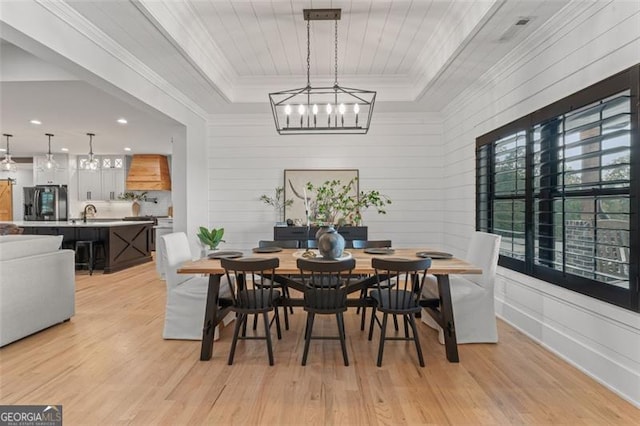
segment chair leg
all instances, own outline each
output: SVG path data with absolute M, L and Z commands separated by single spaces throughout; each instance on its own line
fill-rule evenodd
M 399 327 L 397 319 L 397 316 L 395 314 L 393 315 L 394 327 L 396 332 L 399 331 Z
M 361 330 L 363 331 L 365 327 L 366 311 L 366 300 L 365 302 L 366 294 L 366 289 L 361 290 L 361 299 L 363 302 L 362 309 L 361 326 Z M 358 307 L 357 311 L 359 311 L 360 307 Z
M 344 363 L 345 366 L 349 366 L 349 364 L 346 345 L 345 332 L 343 313 L 337 313 L 336 315 L 339 335 L 342 351 Z
M 309 311 L 307 319 L 307 327 L 305 337 L 305 345 L 303 354 L 302 365 L 305 366 L 307 361 L 308 352 L 311 338 L 315 314 Z
M 376 317 L 376 308 L 375 305 L 372 309 L 370 325 L 369 330 L 368 340 L 371 341 L 372 339 L 373 333 L 373 329 Z
M 289 291 L 288 286 L 285 285 L 283 288 L 284 290 L 283 294 L 284 293 L 287 299 L 290 299 L 290 295 Z M 292 314 L 294 313 L 293 308 L 292 306 L 289 306 L 290 313 Z M 287 323 L 286 327 L 287 331 L 289 329 L 288 325 Z M 285 315 L 285 321 L 287 317 Z
M 419 362 L 421 367 L 425 367 L 425 363 L 424 361 L 420 343 L 418 335 L 414 317 L 412 313 L 411 315 L 408 315 L 408 319 L 410 323 L 413 333 L 413 335 L 417 351 Z
M 269 358 L 269 365 L 272 366 L 274 365 L 274 359 L 273 355 L 272 342 L 270 332 L 269 319 L 268 312 L 264 312 L 263 314 L 264 324 L 266 336 L 268 356 Z
M 94 267 L 94 260 L 93 243 L 90 243 L 89 246 L 89 260 L 88 258 L 89 266 L 89 274 L 92 275 Z
M 388 315 L 387 313 L 383 313 L 383 318 L 381 330 L 381 334 L 379 346 L 377 365 L 379 367 L 381 367 L 382 362 L 385 339 L 386 330 Z
M 366 296 L 366 289 L 364 288 L 361 290 L 360 297 L 361 300 L 365 298 Z M 356 312 L 356 314 L 359 314 L 360 312 L 360 308 L 358 305 Z M 365 308 L 366 307 L 363 307 L 363 311 Z
M 407 315 L 403 315 L 403 320 L 405 336 L 407 338 L 409 338 L 409 332 L 408 327 L 409 327 Z
M 281 340 L 282 336 L 281 332 L 281 328 L 279 314 L 277 306 L 274 310 L 274 317 L 276 325 L 276 328 L 278 340 Z M 286 316 L 286 308 L 285 310 L 285 318 Z
M 254 331 L 257 330 L 258 315 L 256 315 L 258 314 L 254 315 L 253 328 Z M 246 334 L 246 325 L 245 327 L 245 336 Z
M 236 323 L 234 329 L 234 333 L 231 347 L 228 360 L 228 365 L 232 365 L 233 363 L 234 356 L 238 338 L 242 324 L 245 323 L 246 325 L 247 314 L 239 314 L 236 319 Z
M 288 311 L 287 306 L 283 306 L 284 315 L 285 329 L 288 330 L 289 330 L 289 326 Z M 289 309 L 292 309 L 292 307 L 289 307 Z M 277 307 L 276 310 L 277 312 Z M 288 299 L 288 296 L 287 297 Z

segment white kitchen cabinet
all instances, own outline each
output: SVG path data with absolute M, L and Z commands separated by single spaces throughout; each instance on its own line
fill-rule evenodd
M 123 193 L 125 189 L 125 165 L 124 156 L 112 155 L 95 156 L 100 162 L 100 168 L 96 171 L 91 171 L 83 170 L 81 166 L 87 157 L 78 157 L 79 164 L 78 177 L 79 198 L 81 201 L 96 200 L 117 200 L 119 195 Z
M 102 176 L 102 195 L 104 200 L 117 200 L 119 195 L 123 193 L 125 189 L 125 161 L 124 156 L 118 156 L 113 155 L 109 156 L 100 156 Z
M 103 200 L 102 187 L 102 171 L 96 171 L 78 170 L 78 197 L 80 201 Z
M 125 171 L 122 169 L 114 169 L 106 169 L 102 170 L 102 195 L 104 200 L 117 200 L 118 196 L 125 192 Z
M 54 159 L 57 164 L 57 168 L 47 169 L 46 166 L 46 160 L 43 155 L 34 157 L 34 185 L 68 185 L 69 181 L 68 159 L 67 155 L 59 154 L 54 154 Z

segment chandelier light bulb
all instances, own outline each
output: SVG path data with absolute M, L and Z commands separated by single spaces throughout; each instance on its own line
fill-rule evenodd
M 339 106 L 339 113 L 343 116 L 346 111 L 346 107 L 342 102 Z
M 305 109 L 304 105 L 300 104 L 298 107 L 298 112 L 300 115 L 304 115 L 305 111 Z
M 331 114 L 332 112 L 332 107 L 330 103 L 328 103 L 326 107 L 326 110 L 327 114 Z
M 358 114 L 360 110 L 359 104 L 357 103 L 355 103 L 353 107 L 353 110 L 355 114 Z
M 312 111 L 314 115 L 317 115 L 318 113 L 318 108 L 317 104 L 314 104 L 312 108 Z
M 284 111 L 286 115 L 286 125 L 287 129 L 289 127 L 289 123 L 290 115 L 292 111 L 291 105 L 287 104 L 286 103 L 284 110 Z

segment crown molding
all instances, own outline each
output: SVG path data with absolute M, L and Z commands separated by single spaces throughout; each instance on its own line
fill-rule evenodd
M 207 112 L 202 108 L 187 97 L 180 91 L 156 73 L 149 67 L 94 25 L 68 4 L 64 2 L 41 0 L 35 0 L 39 5 L 74 29 L 80 34 L 88 39 L 95 44 L 98 48 L 102 49 L 164 93 L 194 113 L 202 118 L 206 118 Z M 90 71 L 103 78 L 105 78 L 100 74 L 92 70 Z M 84 65 L 78 64 L 83 67 Z
M 463 18 L 458 19 L 459 23 L 455 28 L 442 29 L 436 36 L 445 41 L 435 46 L 428 44 L 420 53 L 410 74 L 415 88 L 413 99 L 418 100 L 435 84 L 443 73 L 455 62 L 458 57 L 488 22 L 504 4 L 505 0 L 475 3 L 471 5 L 460 3 L 455 5 L 461 9 L 450 10 L 451 14 L 458 15 L 464 10 Z M 450 21 L 446 17 L 443 22 Z
M 135 0 L 134 4 L 166 39 L 179 51 L 182 56 L 223 99 L 228 102 L 234 102 L 233 86 L 237 76 L 234 69 L 210 35 L 199 16 L 193 8 L 192 4 L 188 2 L 184 3 L 170 2 L 160 0 Z

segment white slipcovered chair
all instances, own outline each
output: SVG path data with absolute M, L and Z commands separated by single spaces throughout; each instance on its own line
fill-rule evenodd
M 484 274 L 468 275 L 450 275 L 450 284 L 457 343 L 496 343 L 498 338 L 494 302 L 494 287 L 501 237 L 497 235 L 480 232 L 475 232 L 472 236 L 466 253 L 465 260 L 478 267 L 482 268 Z M 432 327 L 439 330 L 439 341 L 444 344 L 444 336 L 443 331 L 427 313 L 423 312 L 422 321 Z M 435 276 L 427 276 L 424 289 L 437 296 L 438 292 L 437 282 Z
M 177 269 L 185 262 L 193 260 L 188 239 L 184 231 L 163 235 L 158 243 L 160 247 L 159 251 L 165 258 L 164 265 L 167 293 L 163 339 L 201 340 L 203 331 L 204 319 L 209 277 L 205 276 L 189 274 L 178 274 Z M 230 290 L 227 278 L 222 276 L 219 297 L 230 297 Z M 218 339 L 218 327 L 216 327 L 214 339 Z

